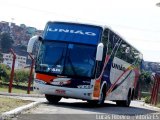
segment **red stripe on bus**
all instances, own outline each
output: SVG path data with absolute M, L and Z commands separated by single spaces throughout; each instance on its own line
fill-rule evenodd
M 42 80 L 48 83 L 52 82 L 54 78 L 55 79 L 57 77 L 53 76 L 43 74 L 37 73 L 36 75 L 36 79 Z

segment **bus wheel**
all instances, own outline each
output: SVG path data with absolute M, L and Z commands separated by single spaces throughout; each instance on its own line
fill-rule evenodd
M 99 106 L 103 105 L 106 97 L 106 87 L 103 87 L 102 91 L 100 95 L 100 99 L 98 100 L 90 100 L 86 101 L 90 104 L 95 105 L 101 105 Z
M 60 101 L 62 97 L 58 96 L 45 94 L 46 99 L 50 102 L 49 103 L 55 104 L 59 102 Z
M 97 105 L 98 101 L 96 100 L 87 100 L 88 103 L 92 105 Z
M 97 103 L 99 105 L 103 105 L 106 97 L 106 88 L 104 86 L 100 95 L 100 98 Z
M 128 93 L 127 100 L 124 100 L 116 101 L 116 104 L 119 106 L 125 107 L 129 107 L 131 102 L 131 95 L 129 94 Z

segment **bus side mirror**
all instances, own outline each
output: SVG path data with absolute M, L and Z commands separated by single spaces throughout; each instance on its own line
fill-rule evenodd
M 103 43 L 99 43 L 97 47 L 96 60 L 98 61 L 102 61 L 103 55 L 103 50 L 104 46 Z
M 37 41 L 42 41 L 42 37 L 38 36 L 35 36 L 31 37 L 28 43 L 27 50 L 28 53 L 32 53 L 34 45 L 34 43 Z

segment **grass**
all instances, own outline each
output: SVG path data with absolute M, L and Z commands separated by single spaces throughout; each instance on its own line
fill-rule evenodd
M 17 99 L 5 97 L 0 97 L 0 114 L 4 112 L 6 112 L 14 109 L 21 106 L 31 103 L 31 101 Z
M 28 85 L 28 83 L 24 82 L 22 83 L 21 81 L 18 85 L 21 86 L 27 87 Z M 9 84 L 9 82 L 4 82 L 0 80 L 1 83 L 4 84 Z M 17 85 L 13 80 L 13 84 L 12 82 L 13 85 Z M 32 85 L 32 84 L 31 83 L 31 85 Z
M 156 107 L 160 108 L 160 104 L 159 102 L 156 106 Z
M 12 89 L 12 93 L 27 93 L 27 90 L 19 89 L 13 87 Z M 8 92 L 8 87 L 4 86 L 0 86 L 0 92 Z M 33 94 L 35 92 L 31 91 L 30 90 L 30 94 Z
M 141 96 L 142 94 L 142 98 L 140 98 L 146 102 L 144 103 L 148 103 L 149 105 L 150 101 L 149 97 L 151 97 L 151 93 L 147 92 L 142 92 Z M 160 92 L 158 95 L 158 102 L 156 106 L 156 107 L 160 108 Z

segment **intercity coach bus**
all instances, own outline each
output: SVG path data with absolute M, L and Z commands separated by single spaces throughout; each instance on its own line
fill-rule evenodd
M 44 30 L 42 37 L 38 36 L 33 36 L 29 41 L 27 49 L 28 53 L 32 53 L 34 49 L 35 42 L 39 41 L 40 45 L 39 45 L 35 63 L 35 72 L 33 89 L 37 92 L 45 95 L 46 99 L 51 103 L 57 103 L 63 98 L 73 98 L 85 100 L 90 103 L 102 105 L 105 100 L 110 100 L 116 102 L 117 105 L 125 106 L 129 107 L 130 103 L 134 96 L 136 86 L 140 72 L 140 67 L 142 58 L 142 54 L 135 48 L 126 41 L 109 27 L 94 25 L 77 23 L 67 22 L 62 22 L 57 21 L 53 22 L 48 22 Z

